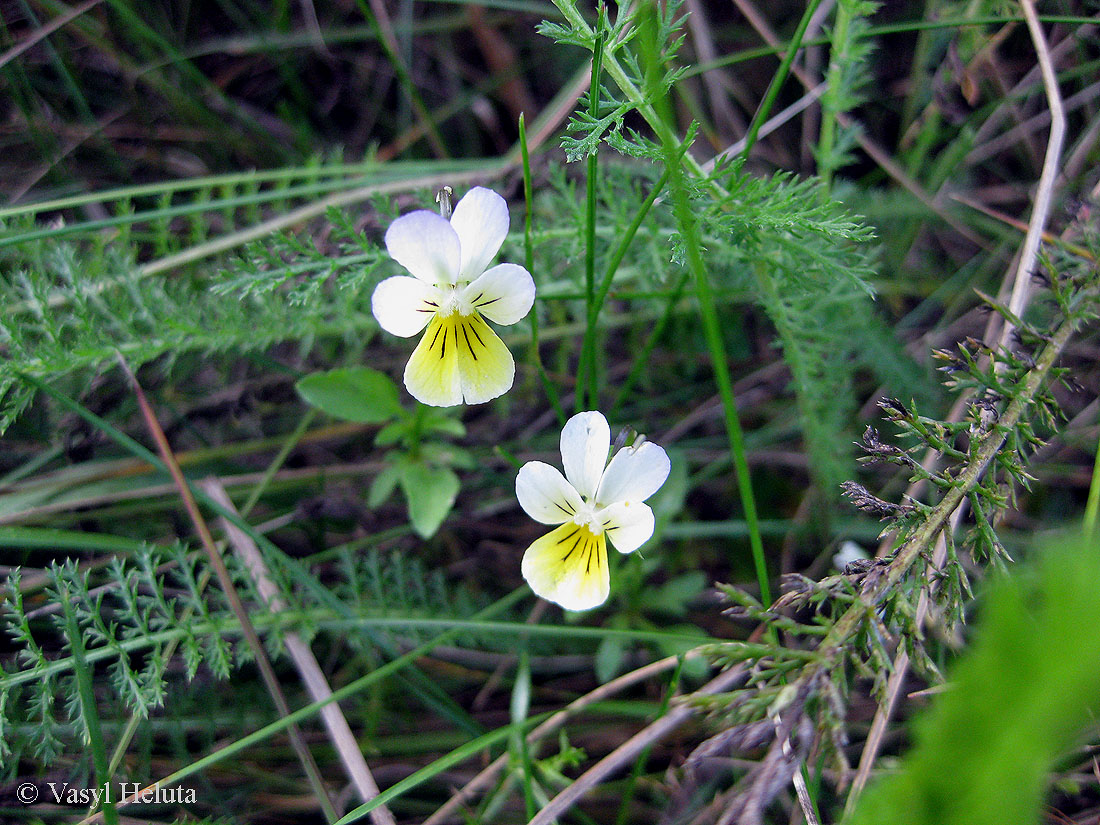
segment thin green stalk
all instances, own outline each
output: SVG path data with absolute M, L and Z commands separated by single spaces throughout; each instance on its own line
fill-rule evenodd
M 682 218 L 689 268 L 696 278 L 698 298 L 717 383 L 724 410 L 726 427 L 738 481 L 740 497 L 750 532 L 750 545 L 762 596 L 771 601 L 759 525 L 740 425 L 729 375 L 729 370 L 713 295 L 708 280 L 697 235 L 697 229 L 684 188 L 682 168 L 676 157 L 675 148 L 678 144 L 658 107 L 667 115 L 667 98 L 662 94 L 642 94 L 613 55 L 608 55 L 605 61 L 608 73 L 661 139 L 668 160 L 674 162 L 672 178 L 678 220 Z M 554 0 L 555 5 L 572 25 L 582 32 L 591 30 L 572 0 Z M 703 181 L 707 176 L 700 164 L 689 154 L 684 154 L 682 164 Z M 653 8 L 642 6 L 649 15 L 642 20 L 652 26 Z M 653 51 L 655 37 L 642 44 Z M 716 192 L 725 193 L 713 180 L 710 185 Z M 657 65 L 656 56 L 651 54 L 650 67 Z
M 821 101 L 821 123 L 817 151 L 819 175 L 828 188 L 834 169 L 833 157 L 837 136 L 837 116 L 841 106 L 842 89 L 841 76 L 849 45 L 848 35 L 851 21 L 850 11 L 844 2 L 838 2 L 836 12 L 836 17 L 831 35 L 831 49 L 830 62 L 826 75 L 827 87 Z
M 533 766 L 524 730 L 527 724 L 530 710 L 531 675 L 528 650 L 525 645 L 520 651 L 515 682 L 512 691 L 510 712 L 513 729 L 512 748 L 521 765 L 521 783 L 523 788 L 526 816 L 529 821 L 538 811 L 534 790 Z
M 581 358 L 578 370 L 575 411 L 580 412 L 598 403 L 598 390 L 594 358 L 590 360 L 584 354 L 594 352 L 595 320 L 593 314 L 595 299 L 595 253 L 598 165 L 598 155 L 594 151 L 587 159 L 586 190 L 585 257 L 585 288 L 586 326 L 581 352 Z M 594 44 L 589 92 L 589 114 L 594 120 L 599 118 L 600 85 L 606 29 L 605 10 L 601 7 Z M 588 391 L 588 406 L 586 406 L 586 387 Z
M 1093 472 L 1083 522 L 1083 528 L 1086 536 L 1096 535 L 1098 511 L 1100 507 L 1100 443 L 1098 443 Z
M 590 311 L 590 323 L 594 325 L 611 286 L 613 279 L 635 236 L 646 216 L 667 183 L 670 174 L 667 167 L 640 206 L 630 224 L 622 235 L 619 243 L 611 257 Z M 678 157 L 682 159 L 691 142 L 685 141 L 681 144 Z M 587 340 L 586 344 L 594 349 L 594 340 Z
M 639 754 L 633 765 L 626 790 L 623 794 L 616 820 L 614 825 L 626 825 L 629 821 L 629 809 L 637 788 L 637 783 L 654 745 L 650 744 Z M 659 710 L 652 721 L 662 718 L 668 709 L 672 696 L 676 692 L 685 659 L 681 656 L 678 661 L 670 680 L 668 688 L 662 699 Z
M 519 142 L 521 154 L 525 205 L 524 234 L 525 265 L 528 272 L 534 275 L 534 260 L 532 234 L 533 191 L 529 152 L 524 115 L 521 113 L 519 119 Z M 539 324 L 537 307 L 533 306 L 530 313 L 531 327 L 531 356 L 533 364 L 543 386 L 544 391 L 558 419 L 560 427 L 565 425 L 566 417 L 556 387 L 549 379 L 542 361 L 539 343 Z
M 383 164 L 375 159 L 354 163 L 334 163 L 315 166 L 299 165 L 266 170 L 252 170 L 199 177 L 164 180 L 155 183 L 134 185 L 0 208 L 0 219 L 18 215 L 57 211 L 94 203 L 100 204 L 207 189 L 265 184 L 278 184 L 296 180 L 316 182 L 330 177 L 333 188 L 340 188 L 348 177 L 373 182 L 426 171 L 435 173 L 448 169 L 459 171 L 482 168 L 484 161 L 480 159 L 470 161 L 450 160 L 445 163 L 436 160 L 422 161 L 389 161 Z
M 742 157 L 748 157 L 754 145 L 761 127 L 767 119 L 781 88 L 787 77 L 794 59 L 801 47 L 802 41 L 810 21 L 822 0 L 811 0 L 806 9 L 784 53 L 779 67 L 772 79 L 765 95 L 755 114 L 746 136 Z
M 383 24 L 363 0 L 357 0 L 357 4 L 367 23 L 374 28 L 378 43 L 386 54 L 387 58 L 410 102 L 434 152 L 441 158 L 449 158 L 450 154 L 436 124 L 422 99 L 402 58 L 397 52 L 392 31 L 383 31 Z
M 264 491 L 279 468 L 285 461 L 290 452 L 300 439 L 316 415 L 316 409 L 310 408 L 302 418 L 297 428 L 287 440 L 278 454 L 268 467 L 260 481 L 253 489 L 247 501 L 240 509 L 242 517 L 246 517 Z M 131 716 L 112 755 L 109 767 L 109 772 L 112 776 L 124 757 L 127 749 L 144 717 L 136 713 Z M 171 661 L 180 640 L 171 640 L 164 648 L 163 662 Z M 206 570 L 199 584 L 200 590 L 204 589 L 211 572 Z M 189 604 L 184 613 L 184 620 L 188 618 L 194 609 Z
M 664 150 L 669 171 L 674 211 L 680 228 L 689 269 L 695 278 L 697 299 L 702 317 L 705 337 L 711 357 L 717 386 L 723 407 L 724 417 L 744 515 L 750 529 L 750 546 L 758 583 L 764 603 L 771 604 L 771 594 L 745 446 L 730 375 L 730 370 L 714 296 L 709 281 L 696 218 L 691 206 L 677 141 L 669 124 L 671 120 L 667 97 L 662 94 L 656 76 L 659 65 L 656 52 L 654 11 L 650 10 L 639 22 L 641 48 L 647 51 L 646 77 L 647 97 L 652 103 L 654 115 L 651 125 L 656 131 Z
M 664 312 L 650 333 L 639 355 L 635 358 L 629 374 L 622 384 L 619 392 L 612 406 L 612 416 L 619 409 L 633 391 L 633 389 L 648 365 L 649 358 L 656 346 L 670 321 L 690 277 L 690 272 L 685 270 L 681 274 L 672 292 L 668 294 Z
M 59 572 L 57 583 L 65 592 L 60 594 L 68 638 L 72 652 L 73 665 L 84 726 L 96 776 L 97 787 L 102 788 L 110 781 L 111 775 L 93 690 L 91 672 L 86 660 L 82 633 L 79 627 L 68 591 L 67 583 Z M 114 804 L 107 799 L 103 804 L 102 811 L 106 825 L 118 825 L 119 819 Z
M 379 806 L 387 803 L 447 769 L 468 759 L 503 740 L 513 732 L 513 726 L 504 726 L 475 739 L 435 761 L 396 783 L 369 801 L 355 808 L 333 825 L 347 825 L 358 820 Z M 550 716 L 550 711 L 535 716 L 529 717 L 524 724 L 524 729 L 531 727 Z
M 266 469 L 263 476 L 250 493 L 247 499 L 240 508 L 241 517 L 246 519 L 249 514 L 291 452 L 298 443 L 316 416 L 318 411 L 311 407 L 303 415 L 296 428 L 286 440 L 282 447 Z

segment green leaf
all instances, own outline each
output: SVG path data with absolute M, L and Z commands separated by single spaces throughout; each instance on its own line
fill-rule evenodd
M 399 468 L 395 465 L 388 465 L 381 470 L 371 483 L 368 495 L 367 504 L 372 509 L 377 507 L 390 497 L 399 480 Z
M 459 437 L 465 436 L 466 428 L 462 422 L 448 413 L 441 411 L 431 410 L 425 413 L 421 424 L 422 430 L 425 434 L 437 433 Z
M 408 505 L 410 520 L 415 531 L 424 538 L 434 535 L 452 508 L 460 486 L 459 479 L 453 471 L 445 467 L 431 467 L 419 461 L 406 460 L 399 464 L 399 481 Z
M 381 447 L 390 446 L 396 443 L 407 435 L 411 429 L 411 419 L 402 419 L 384 426 L 375 436 L 375 446 Z
M 349 367 L 314 373 L 297 381 L 296 388 L 304 400 L 333 417 L 360 423 L 381 423 L 389 420 L 402 412 L 398 399 L 397 387 L 389 377 L 379 371 L 363 367 Z

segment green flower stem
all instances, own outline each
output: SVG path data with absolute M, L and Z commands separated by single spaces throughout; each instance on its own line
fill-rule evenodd
M 533 191 L 529 152 L 524 116 L 521 112 L 519 119 L 519 142 L 521 155 L 525 204 L 524 239 L 526 270 L 534 276 L 534 260 L 532 235 Z M 544 390 L 561 426 L 565 425 L 566 417 L 555 386 L 549 379 L 542 361 L 539 343 L 539 324 L 537 307 L 533 306 L 530 313 L 531 331 L 531 358 Z
M 631 804 L 636 792 L 638 781 L 648 760 L 653 747 L 652 743 L 645 747 L 635 760 L 628 782 L 627 788 L 623 795 L 615 821 L 615 825 L 627 825 L 630 821 L 630 814 Z M 667 713 L 671 699 L 678 689 L 684 660 L 682 655 L 678 661 L 654 719 L 660 719 Z
M 242 519 L 247 517 L 291 452 L 299 442 L 312 422 L 316 417 L 318 409 L 311 407 L 303 415 L 296 428 L 286 440 L 273 460 L 269 464 L 260 480 L 250 493 L 246 501 L 240 508 Z
M 385 53 L 389 63 L 397 76 L 398 81 L 407 96 L 416 116 L 437 156 L 445 159 L 451 156 L 431 114 L 424 103 L 405 63 L 397 49 L 398 44 L 388 20 L 384 21 L 378 18 L 367 2 L 357 0 L 358 7 L 368 25 L 374 30 L 378 44 Z
M 739 492 L 745 519 L 749 527 L 750 548 L 763 603 L 771 604 L 772 600 L 757 513 L 743 437 L 730 376 L 730 371 L 719 319 L 697 236 L 696 227 L 685 192 L 676 174 L 673 179 L 673 190 L 677 192 L 676 211 L 680 214 L 689 266 L 696 280 L 696 295 L 703 321 L 705 337 L 712 359 L 716 382 L 723 407 L 726 428 L 737 479 Z
M 633 391 L 635 385 L 648 365 L 650 356 L 659 341 L 672 317 L 690 277 L 691 273 L 685 270 L 680 276 L 673 290 L 668 294 L 664 312 L 651 331 L 640 353 L 635 359 L 628 375 L 624 381 L 612 406 L 612 415 L 620 409 L 623 404 Z
M 791 40 L 786 49 L 779 67 L 771 81 L 764 98 L 755 114 L 746 136 L 742 157 L 747 157 L 754 145 L 761 127 L 768 117 L 779 92 L 789 73 L 790 67 L 801 46 L 803 38 L 813 15 L 820 4 L 821 0 L 811 0 L 806 9 Z
M 1100 510 L 1100 443 L 1098 443 L 1096 456 L 1094 460 L 1094 466 L 1083 523 L 1084 532 L 1086 536 L 1096 536 L 1098 510 Z
M 91 751 L 97 786 L 101 788 L 110 781 L 111 775 L 93 690 L 91 671 L 86 660 L 82 634 L 77 621 L 68 591 L 67 583 L 59 574 L 57 583 L 66 591 L 60 594 L 66 629 L 72 652 L 73 666 L 81 709 L 81 714 L 89 747 Z M 106 825 L 118 825 L 119 819 L 113 802 L 105 801 L 102 810 Z
M 818 163 L 818 173 L 828 188 L 835 170 L 834 157 L 837 128 L 837 115 L 841 108 L 841 74 L 850 44 L 849 37 L 851 14 L 844 2 L 837 3 L 836 15 L 831 38 L 831 57 L 826 76 L 827 86 L 821 101 L 821 122 L 819 140 L 817 151 Z
M 696 292 L 720 397 L 723 405 L 725 421 L 743 509 L 750 533 L 750 546 L 761 594 L 766 604 L 771 601 L 759 524 L 744 445 L 744 441 L 729 373 L 729 367 L 714 298 L 707 275 L 698 236 L 698 228 L 688 200 L 683 177 L 683 165 L 697 178 L 705 180 L 706 174 L 690 154 L 677 155 L 679 145 L 665 119 L 650 101 L 654 100 L 667 107 L 667 97 L 657 88 L 648 96 L 638 88 L 612 55 L 606 55 L 604 65 L 608 74 L 654 130 L 665 148 L 676 214 L 684 239 L 689 268 L 696 279 Z M 554 0 L 555 4 L 572 26 L 583 33 L 592 31 L 571 0 Z M 717 183 L 711 182 L 710 186 L 720 194 L 726 194 Z M 653 9 L 642 7 L 650 14 L 642 22 L 652 22 Z M 652 38 L 642 46 L 653 50 Z M 651 66 L 656 66 L 656 56 L 652 55 Z
M 667 167 L 637 211 L 631 223 L 627 228 L 611 258 L 597 293 L 588 313 L 587 324 L 589 329 L 595 329 L 602 306 L 610 290 L 614 276 L 634 239 L 647 214 L 666 185 L 669 178 L 669 170 Z M 592 369 L 595 363 L 595 335 L 586 335 L 582 348 L 581 363 Z M 645 367 L 646 356 L 635 360 L 631 375 Z M 691 141 L 684 141 L 680 146 L 679 157 L 682 158 Z M 652 335 L 647 343 L 646 357 L 657 339 Z M 625 389 L 620 392 L 615 404 L 617 408 L 625 394 Z M 678 299 L 679 292 L 674 293 Z
M 585 291 L 586 325 L 577 377 L 575 412 L 581 412 L 598 403 L 598 390 L 594 354 L 594 339 L 596 330 L 595 299 L 595 254 L 598 164 L 598 154 L 594 151 L 587 159 L 585 234 Z M 594 42 L 589 97 L 589 113 L 594 120 L 599 118 L 599 105 L 601 74 L 604 52 L 605 29 L 602 10 Z M 588 390 L 588 407 L 585 399 L 586 385 Z

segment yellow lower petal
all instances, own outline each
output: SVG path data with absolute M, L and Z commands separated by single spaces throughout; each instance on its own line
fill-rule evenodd
M 512 385 L 514 378 L 514 362 L 508 349 L 479 314 L 465 316 L 453 313 L 444 317 L 437 316 L 431 321 L 405 369 L 405 384 L 411 394 L 423 403 L 434 406 L 452 406 L 463 403 L 473 404 L 486 402 L 506 392 Z
M 583 610 L 595 607 L 606 601 L 609 593 L 609 572 L 604 534 L 595 534 L 587 527 L 568 522 L 534 542 L 525 552 L 521 566 L 522 574 L 536 594 L 571 610 Z

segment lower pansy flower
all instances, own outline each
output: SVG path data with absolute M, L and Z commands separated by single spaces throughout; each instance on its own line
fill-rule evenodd
M 522 467 L 515 482 L 518 501 L 526 513 L 540 523 L 559 526 L 527 548 L 520 565 L 523 576 L 536 594 L 571 610 L 586 610 L 602 604 L 609 595 L 610 581 L 607 554 L 607 540 L 621 553 L 631 553 L 653 536 L 654 514 L 644 502 L 659 489 L 669 475 L 670 461 L 663 448 L 648 442 L 621 448 L 608 460 L 611 444 L 609 424 L 601 413 L 592 411 L 574 415 L 563 428 L 560 441 L 564 473 L 543 462 L 529 462 Z

